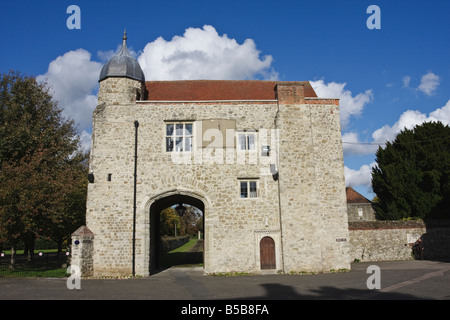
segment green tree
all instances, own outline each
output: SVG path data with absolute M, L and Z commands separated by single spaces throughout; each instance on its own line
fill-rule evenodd
M 84 214 L 80 208 L 72 211 L 74 201 L 83 201 L 81 175 L 85 176 L 83 165 L 85 156 L 78 152 L 79 141 L 73 121 L 64 119 L 61 111 L 53 100 L 48 87 L 44 84 L 40 84 L 32 77 L 25 77 L 15 71 L 7 74 L 0 74 L 0 239 L 7 240 L 12 246 L 13 252 L 18 241 L 25 241 L 27 246 L 32 250 L 36 236 L 55 237 L 56 232 L 63 229 L 61 225 L 73 220 L 74 211 Z
M 86 179 L 88 172 L 88 158 L 86 154 L 78 153 L 66 161 L 60 169 L 58 175 L 55 179 L 54 185 L 58 185 L 64 190 L 59 196 L 49 217 L 48 225 L 51 226 L 43 233 L 48 237 L 54 240 L 58 246 L 58 253 L 62 252 L 62 246 L 63 242 L 69 240 L 72 232 L 84 224 L 85 220 L 87 193 L 87 188 L 88 180 Z
M 406 129 L 400 132 L 392 143 L 388 142 L 385 148 L 380 147 L 376 153 L 377 166 L 372 169 L 372 187 L 379 200 L 377 210 L 380 219 L 389 220 L 394 220 L 406 218 L 450 218 L 450 157 L 450 127 L 438 122 L 429 122 L 417 126 L 411 130 Z
M 175 209 L 171 207 L 169 207 L 161 211 L 160 216 L 160 231 L 162 236 L 174 236 L 175 234 L 175 226 L 177 229 L 177 235 L 180 235 L 179 231 L 181 226 L 180 218 Z

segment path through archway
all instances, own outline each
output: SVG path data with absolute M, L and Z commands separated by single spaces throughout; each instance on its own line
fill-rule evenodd
M 193 248 L 189 254 L 185 254 L 174 252 L 172 256 L 168 260 L 163 258 L 163 254 L 161 244 L 161 224 L 160 220 L 162 211 L 167 208 L 173 207 L 175 208 L 179 205 L 186 205 L 185 207 L 191 206 L 202 212 L 203 216 L 203 223 L 204 225 L 205 212 L 205 205 L 201 200 L 187 195 L 179 194 L 175 194 L 156 200 L 150 207 L 150 274 L 153 274 L 170 267 L 171 261 L 178 261 L 175 263 L 180 263 L 180 258 L 186 258 L 186 264 L 193 263 L 198 263 L 199 259 L 199 252 L 201 252 L 200 260 L 204 262 L 204 252 L 203 248 Z M 200 242 L 203 247 L 203 241 Z

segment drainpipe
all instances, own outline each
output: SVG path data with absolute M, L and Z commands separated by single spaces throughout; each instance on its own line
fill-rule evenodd
M 137 187 L 137 152 L 138 132 L 139 122 L 135 120 L 134 124 L 135 128 L 135 146 L 134 167 L 134 194 L 133 215 L 133 228 L 132 249 L 132 272 L 133 278 L 135 275 L 135 245 L 136 237 L 135 239 L 136 231 L 136 197 L 137 191 L 136 193 Z
M 280 104 L 279 99 L 277 102 L 277 111 L 275 116 L 274 123 L 276 138 L 276 169 L 277 171 L 276 176 L 276 180 L 278 184 L 278 206 L 279 212 L 280 234 L 281 243 L 280 246 L 281 256 L 282 270 L 285 271 L 284 254 L 284 245 L 283 230 L 282 217 L 281 194 L 281 189 L 279 173 L 280 168 L 279 164 L 280 142 L 279 128 L 280 116 Z M 275 94 L 278 94 L 277 90 Z M 278 99 L 278 95 L 277 98 Z

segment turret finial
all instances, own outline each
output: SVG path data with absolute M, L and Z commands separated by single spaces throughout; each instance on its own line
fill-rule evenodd
M 126 45 L 127 36 L 126 32 L 126 28 L 124 29 L 123 40 L 123 44 Z

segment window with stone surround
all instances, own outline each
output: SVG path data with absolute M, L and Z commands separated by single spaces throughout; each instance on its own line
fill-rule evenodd
M 258 196 L 257 185 L 257 181 L 255 180 L 240 180 L 240 197 L 243 198 L 257 198 Z
M 171 122 L 166 124 L 165 136 L 166 146 L 166 152 L 192 152 L 193 132 L 193 122 Z
M 238 150 L 243 151 L 251 151 L 256 150 L 256 131 L 239 131 L 237 132 Z

